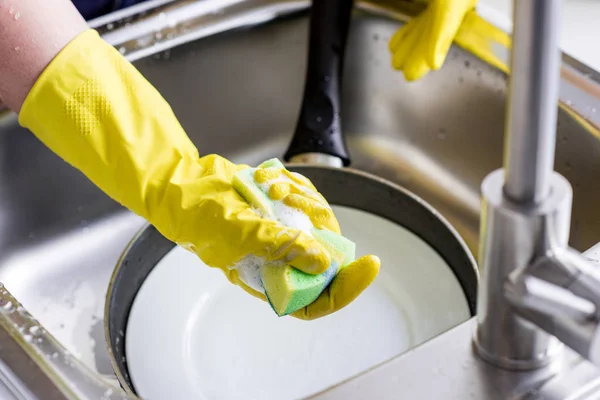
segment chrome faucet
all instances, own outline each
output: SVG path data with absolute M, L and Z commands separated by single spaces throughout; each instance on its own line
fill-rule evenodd
M 565 178 L 553 171 L 558 94 L 560 75 L 559 24 L 560 0 L 514 0 L 514 21 L 509 102 L 506 124 L 504 169 L 496 171 L 487 176 L 482 186 L 483 201 L 481 233 L 480 261 L 483 273 L 478 296 L 477 326 L 474 342 L 477 353 L 485 360 L 497 366 L 511 370 L 529 370 L 546 366 L 559 356 L 563 343 L 590 361 L 600 364 L 600 271 L 578 252 L 568 247 L 572 193 L 571 186 Z
M 513 0 L 513 27 L 510 78 L 505 129 L 504 167 L 489 174 L 483 181 L 479 261 L 482 273 L 478 294 L 477 316 L 430 341 L 351 381 L 347 385 L 330 389 L 314 399 L 370 398 L 395 399 L 399 392 L 404 399 L 491 399 L 579 400 L 600 399 L 600 263 L 568 247 L 573 193 L 569 181 L 554 171 L 554 161 L 561 60 L 559 45 L 560 0 Z M 600 243 L 585 254 L 600 251 Z

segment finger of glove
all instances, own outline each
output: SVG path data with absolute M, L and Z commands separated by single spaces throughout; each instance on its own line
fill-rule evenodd
M 410 21 L 397 30 L 389 41 L 388 46 L 390 52 L 395 53 L 403 41 L 408 31 L 409 33 L 412 29 L 411 21 Z
M 282 173 L 297 184 L 301 186 L 305 187 L 313 191 L 318 193 L 318 191 L 311 181 L 303 175 L 284 169 Z
M 402 42 L 396 47 L 396 51 L 393 55 L 392 63 L 393 67 L 399 70 L 403 70 L 407 62 L 414 59 L 423 58 L 423 55 L 415 52 L 418 43 L 422 38 L 423 32 L 420 28 L 424 20 L 423 15 L 421 15 L 408 24 L 413 24 L 412 27 L 406 27 L 410 29 L 404 37 Z
M 297 188 L 301 190 L 299 193 L 304 195 L 322 204 L 326 207 L 330 207 L 328 202 L 325 198 L 317 189 L 308 178 L 304 177 L 303 175 L 286 170 L 284 170 L 284 174 L 290 178 L 295 183 Z
M 436 34 L 430 29 L 422 29 L 418 34 L 420 39 L 415 43 L 411 54 L 407 56 L 407 60 L 404 66 L 403 71 L 405 79 L 410 82 L 418 80 L 425 76 L 431 69 L 431 68 L 427 61 L 428 59 L 428 51 L 430 51 L 429 44 L 432 38 Z M 423 25 L 428 27 L 430 18 L 428 13 L 423 16 L 424 21 Z
M 408 22 L 396 31 L 390 40 L 388 44 L 389 50 L 394 53 L 398 51 L 402 47 L 406 37 L 411 36 L 416 28 L 420 26 L 420 22 L 423 18 L 422 13 Z
M 306 187 L 293 182 L 278 182 L 271 185 L 268 194 L 269 198 L 273 200 L 280 200 L 289 195 L 290 194 L 295 194 L 304 196 L 309 198 L 319 203 L 325 207 L 329 207 L 329 205 L 325 198 L 319 193 L 310 189 Z
M 290 193 L 302 194 L 328 207 L 328 202 L 318 191 L 309 179 L 297 173 L 292 172 L 282 168 L 267 168 L 256 171 L 254 177 L 255 181 L 260 184 L 270 184 L 268 195 L 272 200 L 280 200 Z
M 437 70 L 442 66 L 446 58 L 447 54 L 467 11 L 474 6 L 472 1 L 461 1 L 460 4 L 446 0 L 434 1 L 428 8 L 427 11 L 430 15 L 430 31 L 432 34 L 430 40 L 428 41 L 427 62 L 432 69 Z
M 336 233 L 340 234 L 340 229 L 339 224 L 332 210 L 329 206 L 325 206 L 315 200 L 299 194 L 289 194 L 283 199 L 284 204 L 299 210 L 309 217 L 314 226 L 319 229 L 327 229 Z
M 254 176 L 255 181 L 259 183 L 267 183 L 271 181 L 281 180 L 281 178 L 286 178 L 290 181 L 294 182 L 298 185 L 306 187 L 316 192 L 316 189 L 310 180 L 300 174 L 292 172 L 284 168 L 265 168 L 256 170 Z
M 305 197 L 319 204 L 323 207 L 329 207 L 328 203 L 321 197 L 316 196 L 315 192 L 307 191 L 303 188 L 293 183 L 289 182 L 280 182 L 271 185 L 268 193 L 268 197 L 273 200 L 281 200 L 288 196 L 293 195 L 298 196 Z
M 380 267 L 380 259 L 372 255 L 368 255 L 360 258 L 341 269 L 326 290 L 312 303 L 306 307 L 291 314 L 293 317 L 305 320 L 311 320 L 323 317 L 339 310 L 345 307 L 353 301 L 372 283 L 378 274 Z
M 275 221 L 265 221 L 265 225 L 270 225 L 269 234 L 261 234 L 264 246 L 267 250 L 267 261 L 282 261 L 308 274 L 317 274 L 325 272 L 329 267 L 331 260 L 330 255 L 323 245 L 311 236 L 304 232 L 295 229 L 289 228 Z
M 418 80 L 425 76 L 430 70 L 429 66 L 422 57 L 414 60 L 409 61 L 405 66 L 403 71 L 405 80 L 410 82 Z
M 282 174 L 282 168 L 264 168 L 262 169 L 257 169 L 254 173 L 254 179 L 257 183 L 262 184 L 267 183 L 271 181 L 279 179 Z

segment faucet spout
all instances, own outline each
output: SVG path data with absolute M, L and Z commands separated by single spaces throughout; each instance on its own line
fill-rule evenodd
M 541 0 L 519 1 L 513 3 L 515 17 L 507 120 L 504 170 L 499 170 L 487 176 L 482 186 L 483 198 L 480 253 L 479 259 L 483 272 L 478 295 L 477 329 L 474 341 L 476 351 L 481 358 L 499 367 L 514 370 L 539 369 L 558 359 L 563 343 L 600 366 L 600 271 L 579 253 L 568 246 L 571 213 L 572 189 L 567 180 L 553 171 L 559 67 L 558 27 L 560 0 Z
M 520 316 L 534 323 L 548 333 L 554 336 L 582 356 L 595 364 L 600 365 L 600 269 L 575 250 L 568 248 L 552 250 L 547 256 L 539 259 L 524 270 L 515 272 L 505 283 L 505 295 Z

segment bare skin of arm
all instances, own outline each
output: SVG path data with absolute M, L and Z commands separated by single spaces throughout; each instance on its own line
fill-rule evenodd
M 0 68 L 0 110 L 2 101 L 15 112 L 19 112 L 27 95 L 39 76 L 56 55 L 73 39 L 88 28 L 87 24 L 69 0 L 53 0 L 49 1 L 31 0 L 0 0 Z

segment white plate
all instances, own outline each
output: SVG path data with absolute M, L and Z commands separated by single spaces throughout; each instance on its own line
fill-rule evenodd
M 239 288 L 228 283 L 221 271 L 205 266 L 195 255 L 176 247 L 156 266 L 142 286 L 133 304 L 128 323 L 126 338 L 126 352 L 130 376 L 138 394 L 147 400 L 174 399 L 228 399 L 279 400 L 303 398 L 338 383 L 415 346 L 468 319 L 469 311 L 466 299 L 459 283 L 443 259 L 422 240 L 407 230 L 382 218 L 360 211 L 334 206 L 343 234 L 357 243 L 357 256 L 376 254 L 382 259 L 382 268 L 375 282 L 353 303 L 337 313 L 314 321 L 301 321 L 288 317 L 278 318 L 266 303 L 252 297 Z

